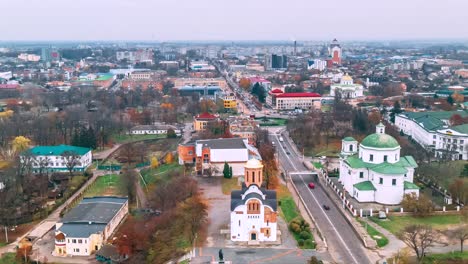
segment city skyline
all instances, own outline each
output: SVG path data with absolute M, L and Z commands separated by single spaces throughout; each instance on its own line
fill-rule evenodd
M 119 0 L 115 1 L 105 0 L 97 2 L 86 0 L 77 2 L 50 0 L 31 2 L 26 0 L 14 1 L 9 0 L 5 6 L 10 10 L 21 10 L 21 12 L 6 12 L 0 18 L 0 24 L 7 25 L 3 30 L 0 41 L 92 41 L 96 40 L 109 41 L 153 41 L 157 42 L 172 41 L 256 41 L 328 40 L 336 38 L 342 41 L 361 40 L 435 40 L 450 39 L 463 40 L 468 38 L 468 30 L 466 26 L 464 10 L 468 7 L 468 2 L 461 0 L 449 0 L 444 2 L 415 0 L 411 1 L 399 0 L 377 4 L 370 0 L 340 1 L 332 5 L 325 3 L 312 3 L 302 0 L 291 0 L 287 6 L 282 3 L 261 0 L 253 2 L 241 0 L 228 5 L 212 0 L 206 0 L 194 2 L 186 0 L 153 2 L 146 0 Z

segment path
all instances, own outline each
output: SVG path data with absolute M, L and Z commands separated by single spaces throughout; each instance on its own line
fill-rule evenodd
M 406 247 L 406 244 L 400 240 L 394 235 L 392 233 L 373 222 L 367 218 L 361 218 L 361 220 L 362 220 L 375 229 L 387 238 L 389 242 L 387 245 L 382 248 L 379 248 L 373 251 L 380 256 L 382 260 L 386 260 L 386 259 L 391 257 L 396 253 L 402 249 Z
M 93 159 L 97 160 L 101 160 L 104 161 L 106 159 L 114 152 L 120 147 L 123 145 L 121 144 L 116 144 L 110 149 L 109 149 L 102 151 L 94 153 L 93 154 Z

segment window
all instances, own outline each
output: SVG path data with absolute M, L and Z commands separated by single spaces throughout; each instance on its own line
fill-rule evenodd
M 384 162 L 386 162 L 388 157 L 387 155 L 384 155 Z
M 463 144 L 464 142 L 464 140 L 460 140 L 460 142 L 458 143 Z
M 396 179 L 392 179 L 392 185 L 396 185 Z
M 436 139 L 436 135 L 433 135 L 433 139 Z
M 349 151 L 352 152 L 353 150 L 353 145 L 350 145 L 349 147 Z
M 360 172 L 359 174 L 359 178 L 363 178 L 364 176 L 364 172 Z
M 76 239 L 72 239 L 72 243 L 76 243 Z
M 82 239 L 78 239 L 78 243 L 81 244 L 82 243 Z
M 373 156 L 374 155 L 370 154 L 369 161 L 373 161 Z
M 404 177 L 407 177 L 407 174 L 404 174 Z
M 190 155 L 194 154 L 193 153 L 191 150 L 187 153 Z
M 379 178 L 379 184 L 383 184 L 383 178 Z
M 241 220 L 239 220 L 239 226 L 241 226 Z

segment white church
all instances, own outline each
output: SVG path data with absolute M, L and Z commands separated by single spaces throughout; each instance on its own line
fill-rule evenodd
M 354 84 L 352 77 L 347 74 L 345 74 L 341 79 L 339 84 L 332 84 L 330 90 L 330 96 L 337 96 L 337 94 L 340 94 L 342 99 L 343 98 L 348 99 L 352 99 L 363 96 L 364 89 L 362 85 L 360 84 Z
M 345 190 L 354 198 L 359 202 L 374 202 L 387 205 L 395 205 L 401 202 L 405 194 L 412 193 L 419 195 L 419 187 L 413 183 L 413 177 L 415 168 L 417 168 L 417 164 L 412 156 L 400 156 L 400 146 L 396 139 L 385 133 L 385 126 L 380 122 L 376 127 L 376 133 L 369 135 L 361 141 L 358 148 L 358 141 L 351 137 L 347 137 L 342 140 L 339 180 L 343 185 Z
M 254 159 L 250 159 L 245 166 L 245 180 L 242 186 L 242 190 L 236 190 L 231 192 L 231 219 L 230 224 L 231 240 L 237 242 L 247 242 L 250 244 L 258 244 L 261 242 L 272 242 L 277 240 L 277 204 L 276 191 L 268 190 L 261 188 L 263 177 L 262 171 L 263 167 L 262 163 L 258 160 Z

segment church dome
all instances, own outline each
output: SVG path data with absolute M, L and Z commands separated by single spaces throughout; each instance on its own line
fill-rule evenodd
M 366 137 L 361 143 L 361 145 L 365 147 L 378 148 L 384 148 L 382 149 L 389 148 L 394 148 L 399 147 L 399 144 L 395 138 L 387 134 L 383 133 L 375 133 Z
M 353 81 L 352 77 L 347 74 L 343 76 L 341 80 L 344 81 Z
M 246 163 L 245 168 L 262 168 L 263 166 L 261 162 L 262 161 L 260 161 L 256 159 L 251 159 Z

